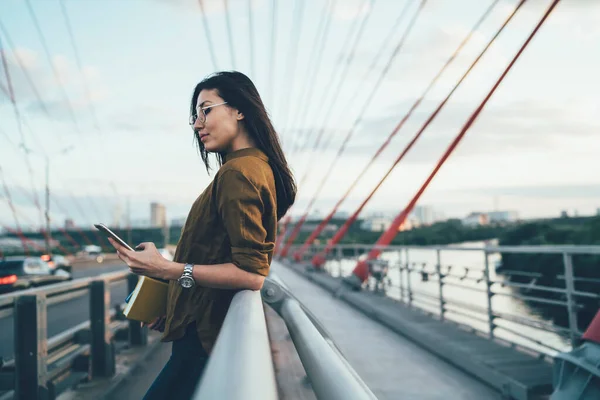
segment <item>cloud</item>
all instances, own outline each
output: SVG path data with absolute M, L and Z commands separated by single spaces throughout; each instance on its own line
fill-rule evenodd
M 200 1 L 202 1 L 204 12 L 206 15 L 223 13 L 226 11 L 225 7 L 224 0 L 154 0 L 154 1 L 168 6 L 172 6 L 177 9 L 184 12 L 195 11 L 200 12 Z M 264 6 L 266 2 L 265 0 L 228 0 L 228 6 L 229 10 L 241 7 L 247 8 L 248 1 L 251 1 L 254 9 Z
M 475 188 L 463 188 L 456 190 L 460 192 L 481 193 L 492 196 L 509 196 L 535 198 L 554 198 L 558 199 L 563 198 L 596 198 L 600 197 L 600 184 L 591 184 L 589 185 L 552 185 L 528 186 L 515 186 L 497 187 Z
M 337 2 L 335 7 L 332 11 L 332 14 L 335 20 L 349 21 L 363 16 L 367 14 L 371 9 L 371 1 L 359 0 L 346 0 L 342 2 Z
M 488 153 L 492 147 L 495 152 L 510 151 L 510 153 L 555 148 L 557 139 L 562 137 L 589 136 L 596 135 L 600 129 L 600 125 L 591 115 L 586 119 L 557 104 L 537 102 L 514 102 L 509 104 L 491 106 L 485 109 L 465 137 L 459 156 L 470 156 Z M 413 149 L 407 156 L 406 161 L 414 163 L 430 162 L 440 157 L 447 145 L 458 132 L 474 109 L 475 105 L 450 102 L 423 134 Z M 376 118 L 367 118 L 355 133 L 346 149 L 347 154 L 363 154 L 369 150 L 369 156 L 381 145 L 404 115 L 412 103 L 403 102 L 389 108 L 403 111 Z M 399 150 L 414 136 L 431 113 L 438 103 L 425 101 L 406 123 L 390 146 Z M 338 130 L 327 133 L 336 135 L 333 141 L 337 147 L 348 130 Z
M 120 111 L 107 118 L 107 126 L 110 130 L 123 131 L 134 133 L 153 131 L 158 131 L 162 133 L 171 133 L 175 132 L 179 133 L 186 130 L 188 127 L 184 120 L 180 120 L 173 117 L 173 113 L 167 112 L 162 108 L 151 105 L 141 105 L 137 108 Z
M 52 67 L 40 61 L 40 54 L 28 48 L 19 47 L 13 52 L 8 53 L 7 61 L 16 101 L 21 108 L 30 113 L 39 113 L 46 114 L 45 109 L 53 120 L 65 120 L 71 118 L 71 107 L 75 113 L 82 112 L 88 113 L 88 109 L 91 103 L 97 103 L 108 98 L 110 94 L 109 89 L 100 81 L 101 73 L 97 67 L 89 65 L 83 66 L 81 75 L 73 60 L 62 54 L 55 54 L 52 58 Z M 10 101 L 6 96 L 0 96 L 0 104 L 4 104 Z M 85 89 L 85 84 L 89 90 L 89 99 Z M 35 91 L 39 94 L 41 101 L 36 95 Z M 67 92 L 68 100 L 63 96 Z M 56 70 L 56 77 L 52 68 Z M 36 89 L 32 88 L 31 81 Z

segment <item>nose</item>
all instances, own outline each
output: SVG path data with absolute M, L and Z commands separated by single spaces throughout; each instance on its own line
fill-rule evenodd
M 197 131 L 203 128 L 204 127 L 204 123 L 201 122 L 199 117 L 198 117 L 194 123 L 193 128 Z

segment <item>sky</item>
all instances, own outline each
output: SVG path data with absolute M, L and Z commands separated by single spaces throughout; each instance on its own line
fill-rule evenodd
M 214 71 L 235 69 L 247 74 L 255 83 L 277 128 L 297 181 L 306 175 L 291 214 L 301 215 L 321 185 L 312 213 L 328 213 L 492 3 L 484 0 L 428 0 L 419 12 L 420 1 L 376 0 L 203 0 L 203 11 L 197 0 L 0 0 L 0 47 L 7 62 L 0 65 L 0 226 L 15 226 L 7 191 L 22 227 L 39 225 L 42 217 L 35 200 L 44 208 L 46 172 L 49 179 L 52 225 L 61 225 L 66 217 L 85 227 L 96 222 L 125 224 L 127 214 L 133 221 L 149 219 L 151 201 L 166 204 L 168 219 L 184 218 L 192 203 L 214 177 L 206 171 L 195 148 L 187 121 L 193 86 Z M 459 146 L 447 160 L 417 204 L 430 206 L 447 217 L 463 217 L 473 211 L 516 210 L 522 218 L 558 216 L 562 210 L 581 215 L 595 214 L 600 206 L 600 80 L 596 75 L 600 65 L 600 3 L 586 0 L 562 0 L 491 98 Z M 404 209 L 468 118 L 479 105 L 548 7 L 550 0 L 528 0 L 366 207 L 365 214 L 382 213 L 392 216 Z M 466 45 L 340 208 L 351 213 L 359 205 L 515 8 L 516 0 L 500 0 Z M 8 94 L 8 73 L 19 118 Z M 351 137 L 340 158 L 335 158 L 345 137 Z M 319 131 L 325 135 L 315 147 Z

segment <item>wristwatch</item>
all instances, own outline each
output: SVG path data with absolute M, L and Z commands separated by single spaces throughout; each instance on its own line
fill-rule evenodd
M 192 274 L 193 268 L 193 264 L 185 264 L 183 273 L 182 275 L 177 281 L 184 289 L 188 289 L 191 288 L 195 285 L 195 281 Z

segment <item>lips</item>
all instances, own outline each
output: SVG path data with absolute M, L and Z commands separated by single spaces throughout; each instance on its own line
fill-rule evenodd
M 209 135 L 207 134 L 200 134 L 199 137 L 201 141 Z

